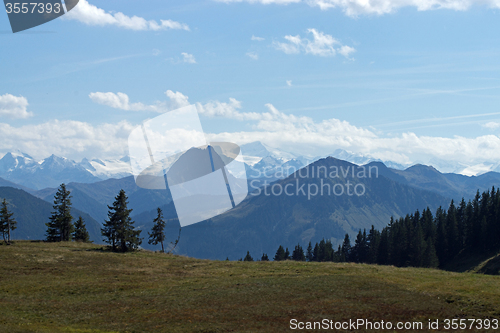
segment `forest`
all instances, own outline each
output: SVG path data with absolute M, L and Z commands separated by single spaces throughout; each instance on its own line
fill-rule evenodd
M 466 202 L 463 198 L 458 205 L 452 200 L 447 210 L 439 206 L 434 215 L 428 207 L 422 211 L 416 211 L 398 219 L 391 218 L 388 226 L 379 231 L 372 227 L 368 232 L 359 230 L 353 245 L 347 233 L 343 242 L 336 250 L 330 240 L 322 240 L 313 246 L 310 241 L 305 251 L 301 244 L 296 245 L 292 252 L 280 245 L 274 257 L 274 261 L 289 260 L 325 262 L 323 261 L 366 263 L 371 264 L 436 268 L 444 266 L 458 255 L 473 255 L 492 252 L 500 250 L 500 189 L 493 188 L 489 191 L 485 191 L 481 195 L 478 191 L 473 199 Z M 242 260 L 251 261 L 253 259 L 248 252 L 246 257 Z M 261 260 L 269 260 L 267 254 L 263 254 Z

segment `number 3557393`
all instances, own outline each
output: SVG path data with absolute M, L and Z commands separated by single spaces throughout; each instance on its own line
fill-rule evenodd
M 61 4 L 59 3 L 54 4 L 48 3 L 6 3 L 6 10 L 8 14 L 12 13 L 16 14 L 23 13 L 21 14 L 33 13 L 31 14 L 37 13 L 42 14 L 46 13 L 48 14 L 52 13 L 59 14 L 61 11 Z

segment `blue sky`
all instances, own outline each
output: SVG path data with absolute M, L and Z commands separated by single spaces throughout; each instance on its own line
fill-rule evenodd
M 6 13 L 0 16 L 0 154 L 17 148 L 41 159 L 53 153 L 76 159 L 85 157 L 114 158 L 126 154 L 126 137 L 134 126 L 161 113 L 187 103 L 197 103 L 203 127 L 210 137 L 242 143 L 261 140 L 273 146 L 303 154 L 323 155 L 340 148 L 404 164 L 417 163 L 460 163 L 467 167 L 500 162 L 500 66 L 499 3 L 466 1 L 417 0 L 366 2 L 351 0 L 343 7 L 338 0 L 173 1 L 84 0 L 71 12 L 61 18 L 24 32 L 12 34 Z

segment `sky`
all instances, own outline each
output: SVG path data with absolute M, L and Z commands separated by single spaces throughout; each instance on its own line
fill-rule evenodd
M 487 169 L 500 163 L 500 0 L 447 0 L 184 0 L 180 1 L 134 0 L 81 0 L 72 11 L 58 19 L 26 31 L 13 34 L 6 14 L 0 14 L 0 155 L 18 149 L 40 160 L 53 154 L 79 160 L 86 158 L 117 159 L 127 154 L 127 138 L 134 127 L 165 112 L 190 104 L 196 105 L 204 131 L 210 140 L 242 144 L 259 140 L 271 146 L 310 157 L 327 155 L 341 149 L 407 165 L 415 163 L 431 164 L 446 172 L 456 167 Z

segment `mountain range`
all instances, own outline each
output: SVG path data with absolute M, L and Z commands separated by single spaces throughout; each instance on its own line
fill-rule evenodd
M 379 161 L 370 161 L 339 150 L 335 155 L 358 160 L 354 163 L 333 157 L 323 158 L 311 163 L 306 158 L 271 148 L 261 143 L 253 143 L 241 147 L 247 166 L 247 172 L 253 193 L 241 204 L 234 209 L 212 219 L 183 229 L 178 249 L 179 253 L 202 258 L 224 259 L 228 257 L 235 259 L 250 249 L 255 256 L 262 252 L 271 253 L 279 245 L 293 247 L 298 241 L 304 246 L 310 240 L 314 242 L 324 237 L 338 243 L 346 233 L 353 235 L 361 228 L 370 228 L 372 224 L 379 229 L 387 225 L 391 216 L 398 217 L 428 206 L 433 210 L 441 205 L 448 206 L 451 199 L 473 198 L 476 192 L 500 186 L 500 173 L 488 172 L 477 176 L 443 173 L 431 166 L 415 165 L 402 170 L 400 166 L 390 167 Z M 15 236 L 25 239 L 43 238 L 46 223 L 51 211 L 53 198 L 59 184 L 65 182 L 72 195 L 74 216 L 84 214 L 92 231 L 92 238 L 101 243 L 99 227 L 107 217 L 108 209 L 120 189 L 124 189 L 129 198 L 129 208 L 133 209 L 132 216 L 146 238 L 156 214 L 156 208 L 161 207 L 167 220 L 169 240 L 174 240 L 180 230 L 171 196 L 168 190 L 148 190 L 137 187 L 134 178 L 125 171 L 126 158 L 116 161 L 83 161 L 79 163 L 54 155 L 40 162 L 23 153 L 9 153 L 0 160 L 0 174 L 8 179 L 0 178 L 0 198 L 5 197 L 16 206 L 14 211 L 27 226 L 19 229 Z M 363 167 L 377 170 L 377 177 L 365 178 L 350 174 L 337 178 L 299 177 L 304 186 L 320 186 L 322 181 L 331 185 L 346 186 L 348 181 L 365 186 L 366 192 L 363 196 L 314 196 L 308 199 L 302 195 L 265 195 L 263 186 L 267 186 L 267 192 L 274 187 L 284 187 L 295 182 L 298 174 L 323 167 L 354 170 L 363 162 L 368 162 Z M 144 241 L 143 246 L 150 249 L 155 249 Z M 102 169 L 93 167 L 97 163 Z M 118 178 L 106 178 L 113 175 Z
M 33 190 L 39 190 L 50 187 L 56 187 L 63 183 L 75 182 L 82 183 L 91 183 L 114 178 L 118 179 L 133 175 L 129 164 L 130 158 L 126 156 L 119 159 L 90 159 L 85 158 L 78 162 L 54 155 L 39 161 L 22 152 L 16 151 L 5 154 L 0 160 L 0 177 L 6 180 Z M 339 148 L 327 156 L 303 156 L 271 147 L 263 143 L 256 141 L 241 146 L 241 151 L 246 167 L 248 177 L 252 179 L 260 179 L 265 178 L 273 181 L 284 178 L 295 171 L 322 158 L 330 156 L 359 165 L 363 165 L 373 162 L 383 162 L 388 168 L 404 171 L 408 166 L 387 160 L 383 161 L 372 156 L 353 153 Z M 467 176 L 477 176 L 493 171 L 500 171 L 500 164 L 486 163 L 469 166 L 458 163 L 451 163 L 434 159 L 431 164 L 439 169 Z M 242 177 L 244 174 L 236 174 L 235 177 Z

